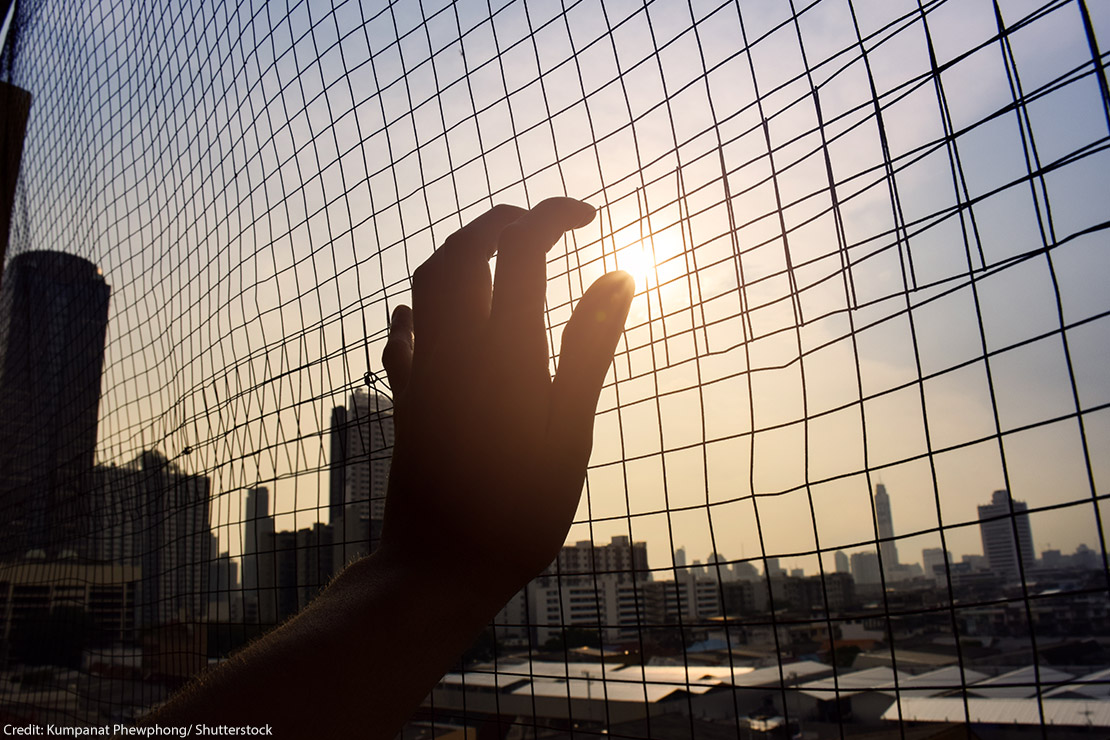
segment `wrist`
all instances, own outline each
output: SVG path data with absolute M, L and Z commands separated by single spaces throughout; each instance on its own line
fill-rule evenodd
M 452 558 L 442 553 L 394 546 L 386 542 L 374 554 L 355 563 L 348 569 L 351 578 L 363 581 L 374 581 L 376 590 L 383 588 L 404 598 L 419 601 L 412 607 L 430 609 L 429 613 L 475 625 L 476 630 L 488 623 L 518 589 L 494 577 L 497 571 L 480 565 L 464 554 Z

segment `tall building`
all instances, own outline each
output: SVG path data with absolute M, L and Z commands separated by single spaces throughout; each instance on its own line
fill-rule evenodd
M 0 276 L 2 276 L 3 263 L 9 241 L 9 235 L 25 135 L 32 100 L 30 92 L 5 82 L 0 82 Z M 11 7 L 11 3 L 4 3 L 4 9 Z
M 332 458 L 330 467 L 331 483 L 329 514 L 336 542 L 336 566 L 376 550 L 382 527 L 394 437 L 391 401 L 383 396 L 359 389 L 351 395 L 349 406 L 345 411 L 338 407 L 333 409 L 331 435 Z
M 499 633 L 511 636 L 523 636 L 531 630 L 533 642 L 541 646 L 550 638 L 559 636 L 565 628 L 597 629 L 606 643 L 634 638 L 648 621 L 649 589 L 657 584 L 624 582 L 608 574 L 603 574 L 594 579 L 582 579 L 570 583 L 541 579 L 532 580 L 498 616 Z
M 684 547 L 679 547 L 674 551 L 673 560 L 675 568 L 680 569 L 685 568 L 687 564 L 687 554 Z
M 980 532 L 983 548 L 990 570 L 1010 580 L 1018 580 L 1021 567 L 1027 570 L 1035 566 L 1035 552 L 1026 502 L 1013 500 L 1006 489 L 993 492 L 991 504 L 978 506 Z
M 721 581 L 731 581 L 736 577 L 726 558 L 718 553 L 712 552 L 707 560 L 708 566 L 708 575 Z
M 603 574 L 612 576 L 622 583 L 637 580 L 652 580 L 648 563 L 646 542 L 630 542 L 628 535 L 613 536 L 608 545 L 596 545 L 588 540 L 578 542 L 573 545 L 563 545 L 556 559 L 537 577 L 541 579 L 557 576 L 565 583 L 568 579 L 583 578 L 592 581 L 594 574 Z
M 333 558 L 334 530 L 330 525 L 317 522 L 310 528 L 302 528 L 296 532 L 298 608 L 303 609 L 327 584 L 335 573 Z
M 157 451 L 143 452 L 138 461 L 139 498 L 141 526 L 136 533 L 138 556 L 141 569 L 140 608 L 140 624 L 147 625 L 194 621 L 207 614 L 208 568 L 211 542 L 210 511 L 210 483 L 208 478 L 184 473 Z
M 332 409 L 330 431 L 329 495 L 329 520 L 333 525 L 342 519 L 345 500 L 347 458 L 349 443 L 347 409 L 342 406 L 337 406 Z
M 92 510 L 81 554 L 94 562 L 132 566 L 140 573 L 136 603 L 139 627 L 202 619 L 208 612 L 213 539 L 210 524 L 210 481 L 205 477 L 186 473 L 158 452 L 151 450 L 143 453 L 125 466 L 101 465 L 90 471 L 91 484 L 88 497 Z
M 253 605 L 249 610 L 246 600 L 244 606 L 247 620 L 267 626 L 282 622 L 307 605 L 327 583 L 332 574 L 333 532 L 331 525 L 316 522 L 312 528 L 304 528 L 298 531 L 275 531 L 269 526 L 261 533 L 257 551 L 252 555 L 257 568 Z
M 899 566 L 899 558 L 896 545 L 893 540 L 894 532 L 890 500 L 884 485 L 880 483 L 876 485 L 874 496 L 875 523 L 877 536 L 880 540 L 879 545 L 879 552 L 884 570 L 888 575 Z
M 241 622 L 242 592 L 239 585 L 238 572 L 238 563 L 230 557 L 229 552 L 220 552 L 218 546 L 218 538 L 212 535 L 211 560 L 209 564 L 208 587 L 208 621 Z
M 757 581 L 761 580 L 758 570 L 750 561 L 739 561 L 733 564 L 733 570 L 734 580 L 749 581 Z
M 257 622 L 266 627 L 276 625 L 296 613 L 298 608 L 297 547 L 297 533 L 292 531 L 268 531 L 261 537 L 257 557 L 258 570 L 257 605 Z
M 272 550 L 272 536 L 275 531 L 275 524 L 269 508 L 269 490 L 260 486 L 248 489 L 246 496 L 243 529 L 242 555 L 241 559 L 244 615 L 247 622 L 258 622 L 264 612 L 271 615 L 271 624 L 276 613 L 276 605 L 266 609 L 261 608 L 261 601 L 272 600 L 272 593 L 261 589 L 260 575 L 263 565 L 260 559 L 260 553 Z
M 881 580 L 878 554 L 872 551 L 854 553 L 850 556 L 851 574 L 857 585 L 879 584 Z
M 839 550 L 834 553 L 835 568 L 835 572 L 840 573 L 850 573 L 850 562 L 847 554 Z
M 394 437 L 394 430 L 391 401 L 382 396 L 359 390 L 352 394 L 348 415 L 354 425 L 349 429 L 346 485 L 346 503 L 354 505 L 360 519 L 384 520 L 385 503 Z
M 99 397 L 108 317 L 110 289 L 96 265 L 74 255 L 48 251 L 29 251 L 11 258 L 0 291 L 0 522 L 0 557 L 19 556 L 34 550 L 50 556 L 79 550 L 88 531 L 90 507 L 87 498 L 96 447 Z
M 924 548 L 922 551 L 922 563 L 924 574 L 927 578 L 932 578 L 943 584 L 947 582 L 946 569 L 946 564 L 953 562 L 951 553 L 946 551 L 941 548 Z

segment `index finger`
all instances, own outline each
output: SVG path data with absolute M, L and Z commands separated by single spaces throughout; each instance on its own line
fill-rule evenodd
M 496 206 L 449 236 L 435 253 L 415 271 L 413 281 L 414 328 L 418 347 L 417 354 L 439 344 L 442 337 L 463 334 L 484 322 L 490 316 L 491 284 L 488 262 L 497 249 L 498 236 L 504 228 L 527 212 L 522 208 L 503 204 Z
M 491 319 L 495 331 L 499 332 L 507 347 L 529 346 L 538 342 L 545 352 L 543 312 L 546 292 L 546 253 L 568 230 L 587 225 L 594 219 L 596 210 L 588 204 L 574 199 L 562 197 L 545 200 L 503 229 L 500 234 Z

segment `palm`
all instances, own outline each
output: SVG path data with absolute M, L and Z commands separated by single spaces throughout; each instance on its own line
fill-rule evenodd
M 390 481 L 383 546 L 474 574 L 511 592 L 552 560 L 564 540 L 579 499 L 592 440 L 592 424 L 597 398 L 633 294 L 629 277 L 621 273 L 603 276 L 584 296 L 565 331 L 560 368 L 554 382 L 549 375 L 543 313 L 547 251 L 567 229 L 592 221 L 593 208 L 569 199 L 551 199 L 529 211 L 500 205 L 455 234 L 414 276 L 414 311 L 402 307 L 396 311 L 384 359 L 395 395 L 397 439 Z M 496 287 L 491 285 L 487 260 L 498 250 Z

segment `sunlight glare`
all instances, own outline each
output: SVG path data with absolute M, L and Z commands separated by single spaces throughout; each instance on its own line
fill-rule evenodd
M 637 294 L 638 293 L 656 284 L 655 265 L 648 247 L 643 242 L 639 241 L 620 249 L 616 253 L 617 269 L 622 270 L 629 273 L 635 281 Z

